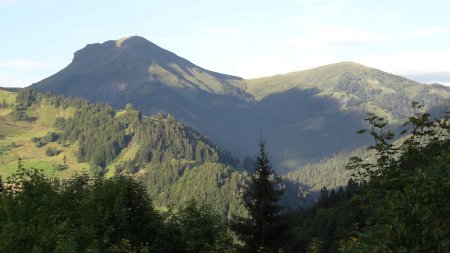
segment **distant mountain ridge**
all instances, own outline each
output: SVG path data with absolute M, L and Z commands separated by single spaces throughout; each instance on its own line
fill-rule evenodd
M 363 119 L 368 111 L 384 116 L 393 124 L 399 124 L 410 112 L 410 103 L 415 100 L 425 105 L 425 109 L 438 112 L 450 109 L 450 87 L 436 85 L 428 86 L 391 74 L 355 63 L 347 62 L 332 64 L 308 70 L 273 76 L 246 80 L 239 77 L 222 74 L 204 69 L 140 37 L 135 36 L 99 44 L 91 44 L 76 52 L 73 61 L 65 69 L 31 86 L 40 91 L 86 98 L 90 100 L 110 103 L 116 108 L 123 108 L 128 102 L 145 114 L 152 114 L 162 111 L 170 113 L 186 124 L 200 130 L 204 134 L 236 155 L 242 157 L 253 153 L 256 140 L 261 131 L 268 142 L 269 151 L 277 167 L 293 168 L 341 153 L 346 153 L 368 143 L 366 138 L 355 138 L 355 131 L 365 126 Z
M 403 119 L 409 116 L 411 103 L 413 100 L 423 104 L 430 109 L 437 106 L 442 105 L 450 98 L 450 88 L 439 84 L 425 85 L 419 83 L 400 76 L 391 74 L 353 62 L 343 62 L 327 65 L 307 70 L 294 72 L 282 75 L 252 79 L 246 81 L 247 92 L 253 95 L 258 100 L 275 93 L 281 93 L 293 89 L 316 89 L 320 91 L 318 95 L 332 97 L 339 101 L 343 108 L 352 109 L 359 109 L 365 111 L 370 111 L 376 113 L 383 111 L 391 122 L 396 120 Z M 386 100 L 396 101 L 394 105 L 389 105 Z M 371 109 L 366 103 L 372 103 Z

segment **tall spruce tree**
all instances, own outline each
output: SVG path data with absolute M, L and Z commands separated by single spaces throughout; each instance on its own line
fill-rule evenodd
M 231 227 L 239 238 L 245 243 L 245 251 L 252 252 L 273 252 L 277 251 L 281 248 L 283 243 L 282 236 L 286 231 L 283 225 L 280 213 L 283 207 L 277 203 L 283 193 L 281 186 L 281 178 L 275 175 L 270 164 L 267 153 L 265 150 L 265 144 L 261 139 L 259 142 L 259 153 L 254 164 L 253 172 L 250 176 L 250 181 L 244 192 L 243 197 L 244 204 L 249 214 L 248 218 L 239 217 L 232 222 Z

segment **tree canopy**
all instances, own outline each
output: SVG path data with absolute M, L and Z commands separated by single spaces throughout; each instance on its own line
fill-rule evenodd
M 369 148 L 377 151 L 377 159 L 375 163 L 368 163 L 358 157 L 353 157 L 348 167 L 357 170 L 356 176 L 360 183 L 367 185 L 357 197 L 363 201 L 368 216 L 366 228 L 357 232 L 353 241 L 349 242 L 346 249 L 352 252 L 365 252 L 369 251 L 386 252 L 450 252 L 450 204 L 449 200 L 450 188 L 450 116 L 448 112 L 444 117 L 431 120 L 429 114 L 421 111 L 421 105 L 413 102 L 413 107 L 417 112 L 403 124 L 404 130 L 399 134 L 406 135 L 400 144 L 394 142 L 394 133 L 388 129 L 384 119 L 370 114 L 367 120 L 372 126 L 370 132 L 376 143 Z
M 144 186 L 131 177 L 118 175 L 110 178 L 91 178 L 86 174 L 76 176 L 67 180 L 46 177 L 43 173 L 35 169 L 26 169 L 19 160 L 18 172 L 6 180 L 4 190 L 0 192 L 0 252 L 138 252 L 225 252 L 234 252 L 233 240 L 228 233 L 224 219 L 212 211 L 210 207 L 192 202 L 176 211 L 167 213 L 161 213 L 155 210 Z
M 245 250 L 249 252 L 274 252 L 283 247 L 282 235 L 286 233 L 281 217 L 282 206 L 278 203 L 283 192 L 281 185 L 281 178 L 275 175 L 270 163 L 265 147 L 265 144 L 261 139 L 258 144 L 259 148 L 259 153 L 254 163 L 254 167 L 250 177 L 249 185 L 245 189 L 243 195 L 244 204 L 249 214 L 248 218 L 238 217 L 232 224 L 232 228 L 240 239 L 245 242 Z

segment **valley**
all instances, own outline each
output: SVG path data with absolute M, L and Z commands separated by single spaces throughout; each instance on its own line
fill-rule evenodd
M 114 41 L 109 41 L 99 44 L 91 44 L 76 52 L 72 63 L 59 72 L 31 86 L 39 91 L 85 98 L 93 102 L 105 102 L 117 109 L 124 108 L 128 102 L 145 115 L 152 115 L 161 112 L 169 113 L 185 124 L 196 129 L 241 160 L 254 154 L 254 145 L 261 131 L 269 144 L 268 149 L 278 171 L 289 171 L 340 154 L 344 154 L 367 145 L 368 139 L 354 137 L 356 131 L 366 126 L 363 120 L 367 113 L 375 113 L 384 117 L 393 125 L 401 124 L 411 112 L 410 107 L 413 100 L 425 105 L 424 109 L 439 114 L 448 109 L 450 102 L 450 88 L 439 85 L 423 85 L 405 78 L 351 62 L 336 63 L 308 70 L 273 76 L 246 80 L 242 78 L 210 71 L 200 67 L 183 58 L 160 47 L 141 37 L 134 36 Z
M 428 222 L 419 226 L 425 230 L 440 219 L 433 210 L 445 210 L 448 177 L 448 113 L 450 109 L 450 88 L 438 84 L 426 85 L 353 62 L 343 62 L 276 76 L 247 79 L 206 70 L 140 37 L 130 37 L 100 44 L 91 44 L 76 52 L 73 61 L 63 70 L 37 83 L 22 89 L 0 88 L 0 222 L 7 224 L 2 233 L 15 226 L 24 227 L 20 222 L 28 215 L 46 220 L 49 216 L 83 225 L 60 228 L 57 221 L 40 224 L 38 219 L 24 225 L 47 230 L 41 233 L 73 249 L 94 247 L 109 252 L 120 248 L 128 252 L 148 252 L 150 243 L 155 252 L 183 249 L 184 253 L 209 248 L 220 253 L 224 247 L 231 252 L 255 246 L 246 236 L 258 227 L 259 203 L 267 203 L 265 219 L 277 218 L 265 228 L 270 229 L 267 247 L 295 252 L 318 248 L 333 252 L 341 250 L 366 252 L 378 246 L 372 242 L 381 232 L 387 239 L 398 235 L 370 224 L 370 219 L 380 217 L 407 231 L 399 241 L 409 238 L 417 225 L 398 211 L 409 204 L 402 196 L 415 200 L 411 220 L 422 216 L 414 213 L 415 208 L 428 215 Z M 0 249 L 14 249 L 20 239 L 4 236 L 0 243 Z M 72 245 L 51 233 L 61 230 L 78 241 Z M 126 226 L 119 232 L 105 230 L 106 223 L 108 227 Z M 98 241 L 92 231 L 101 236 L 111 236 L 112 240 Z M 403 248 L 396 242 L 382 241 L 391 248 Z M 352 234 L 356 230 L 366 234 L 355 240 Z M 448 223 L 444 222 L 437 229 L 442 235 Z M 39 242 L 44 248 L 53 249 L 56 245 Z M 362 129 L 369 129 L 369 135 L 356 135 Z M 34 205 L 45 211 L 33 214 Z M 153 230 L 157 240 L 146 236 Z M 23 236 L 40 238 L 36 232 Z M 15 210 L 23 210 L 15 221 Z M 420 245 L 422 249 L 436 246 Z M 391 193 L 385 194 L 386 184 Z

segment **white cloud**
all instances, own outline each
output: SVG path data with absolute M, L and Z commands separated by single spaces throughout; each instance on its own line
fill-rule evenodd
M 440 35 L 445 35 L 450 33 L 450 27 L 442 26 L 428 26 L 430 27 L 425 27 L 411 32 L 405 33 L 405 35 L 413 37 L 425 38 Z

